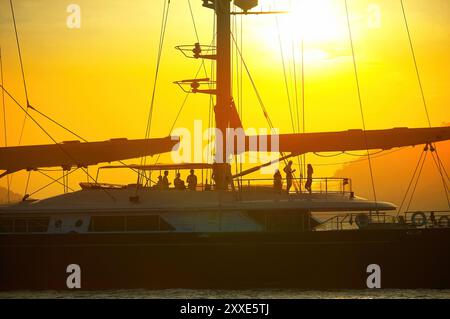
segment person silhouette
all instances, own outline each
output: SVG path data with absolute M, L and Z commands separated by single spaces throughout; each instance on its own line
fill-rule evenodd
M 163 189 L 163 179 L 161 175 L 158 176 L 158 180 L 157 182 L 153 187 L 156 189 Z
M 313 168 L 311 164 L 308 164 L 307 167 L 307 180 L 305 184 L 305 189 L 310 193 L 308 194 L 312 194 L 312 183 L 313 179 L 312 177 L 314 172 Z
M 187 178 L 188 189 L 194 191 L 196 190 L 197 184 L 197 175 L 196 177 L 194 169 L 193 169 L 190 170 L 190 174 Z
M 282 191 L 282 177 L 280 172 L 277 168 L 273 177 L 274 178 L 273 183 L 274 183 L 273 185 L 274 189 L 277 193 L 281 193 Z
M 181 174 L 177 172 L 176 177 L 174 180 L 174 185 L 175 189 L 180 190 L 185 190 L 185 184 L 183 180 L 181 178 Z
M 286 174 L 286 180 L 287 186 L 286 190 L 289 195 L 290 189 L 292 187 L 293 177 L 293 173 L 297 170 L 293 169 L 292 168 L 293 161 L 289 161 L 287 165 L 284 169 L 284 171 Z
M 171 184 L 168 179 L 169 172 L 167 170 L 165 171 L 164 172 L 164 177 L 162 179 L 162 188 L 165 189 L 169 189 L 169 185 Z

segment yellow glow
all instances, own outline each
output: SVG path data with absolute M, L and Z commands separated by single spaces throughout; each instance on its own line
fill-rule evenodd
M 316 61 L 328 59 L 329 55 L 326 51 L 319 49 L 308 49 L 304 52 L 304 56 L 305 62 L 310 63 Z
M 132 5 L 125 1 L 77 0 L 82 10 L 81 30 L 73 30 L 66 27 L 67 3 L 56 0 L 27 1 L 15 0 L 18 26 L 31 104 L 59 121 L 90 141 L 119 137 L 142 138 L 145 131 L 159 39 L 159 31 L 164 1 L 135 0 Z M 278 40 L 277 18 L 288 73 L 292 105 L 295 101 L 292 76 L 292 45 L 295 45 L 297 82 L 300 86 L 300 67 L 299 46 L 304 35 L 306 131 L 328 131 L 360 128 L 361 124 L 343 0 L 260 0 L 262 11 L 292 9 L 290 14 L 276 15 L 243 16 L 243 54 L 272 121 L 284 133 L 292 132 Z M 381 0 L 348 0 L 367 128 L 372 129 L 403 126 L 414 127 L 427 126 L 399 1 Z M 431 120 L 434 126 L 449 122 L 450 75 L 450 2 L 446 0 L 409 0 L 405 3 Z M 172 1 L 153 118 L 152 137 L 166 136 L 186 96 L 171 82 L 194 77 L 201 62 L 185 58 L 172 48 L 177 45 L 197 42 L 187 1 Z M 25 99 L 8 1 L 0 1 L 0 33 L 6 86 L 23 105 Z M 243 86 L 243 122 L 245 127 L 267 127 L 266 122 L 251 84 L 244 71 Z M 176 125 L 191 129 L 194 120 L 202 119 L 208 123 L 209 96 L 191 95 Z M 201 6 L 201 0 L 191 0 L 200 39 L 203 44 L 211 43 L 213 12 Z M 24 114 L 7 98 L 8 144 L 17 146 Z M 30 145 L 52 142 L 28 119 L 21 145 Z M 34 114 L 58 141 L 70 140 L 74 137 Z M 378 4 L 381 11 L 381 24 L 379 28 L 368 28 L 369 7 Z M 13 189 L 22 194 L 27 184 L 26 171 L 14 176 Z M 44 176 L 33 173 L 28 192 L 33 192 L 49 182 Z M 36 197 L 43 197 L 60 192 L 62 187 L 55 183 L 51 189 L 38 193 Z M 323 176 L 334 174 L 339 166 L 321 166 L 319 173 Z M 78 189 L 77 182 L 86 180 L 85 175 L 76 173 L 70 178 L 71 187 Z M 311 164 L 319 164 L 327 160 L 311 156 Z M 118 176 L 112 176 L 110 182 L 125 182 Z M 170 157 L 166 156 L 159 161 L 169 163 Z M 4 131 L 0 130 L 0 142 Z
M 334 56 L 335 49 L 348 41 L 349 36 L 347 24 L 345 8 L 342 2 L 331 0 L 303 1 L 272 1 L 268 0 L 262 3 L 269 8 L 268 11 L 279 10 L 287 10 L 289 13 L 256 18 L 255 22 L 257 26 L 252 31 L 259 40 L 263 44 L 271 49 L 275 55 L 280 55 L 280 40 L 284 55 L 293 50 L 298 53 L 303 41 L 304 49 L 304 61 L 309 64 L 326 60 Z
M 292 32 L 298 36 L 302 36 L 307 40 L 312 40 L 316 42 L 324 42 L 335 41 L 347 37 L 347 32 L 342 22 L 344 17 L 340 15 L 342 8 L 339 8 L 336 1 L 324 0 L 318 0 L 316 1 L 293 1 L 291 4 L 290 14 L 288 19 L 286 19 L 287 25 L 284 25 L 284 32 L 288 33 Z

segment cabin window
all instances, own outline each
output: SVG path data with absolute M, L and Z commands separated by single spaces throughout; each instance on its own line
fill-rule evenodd
M 12 218 L 0 218 L 0 232 L 3 233 L 9 233 L 14 232 L 14 219 Z
M 174 230 L 174 227 L 168 223 L 158 215 L 152 215 L 148 216 L 127 216 L 127 230 L 130 231 L 169 231 Z
M 125 231 L 125 216 L 94 216 L 92 218 L 89 230 L 91 231 L 98 232 L 106 232 L 121 231 Z
M 18 233 L 22 233 L 27 232 L 27 223 L 26 219 L 15 219 L 14 222 L 14 227 L 15 225 L 14 232 Z
M 292 232 L 299 231 L 303 229 L 303 214 L 287 212 L 283 212 L 278 214 L 274 213 L 270 214 L 268 220 L 268 230 L 271 231 Z
M 102 232 L 125 231 L 133 232 L 134 231 L 138 232 L 141 231 L 172 231 L 176 229 L 159 216 L 157 215 L 145 215 L 143 216 L 94 216 L 91 221 L 89 231 L 96 232 Z
M 130 231 L 155 231 L 159 230 L 159 216 L 154 215 L 152 216 L 128 216 L 127 219 L 127 230 Z
M 308 214 L 305 214 L 305 212 L 297 211 L 272 211 L 274 210 L 268 211 L 249 211 L 245 214 L 254 221 L 263 226 L 266 231 L 279 232 L 293 232 L 305 230 L 305 225 L 308 224 L 304 222 L 308 219 Z
M 47 232 L 48 228 L 49 220 L 49 218 L 36 218 L 28 220 L 28 232 Z
M 5 233 L 36 233 L 47 232 L 49 220 L 48 218 L 0 218 L 0 232 Z

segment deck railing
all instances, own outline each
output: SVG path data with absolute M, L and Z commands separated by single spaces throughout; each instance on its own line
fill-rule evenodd
M 425 211 L 407 212 L 398 215 L 394 212 L 390 213 L 385 212 L 351 213 L 335 215 L 325 220 L 319 225 L 316 228 L 316 230 L 343 230 L 348 229 L 390 227 L 393 228 L 411 228 L 415 229 L 426 228 L 450 228 L 450 210 L 446 211 Z
M 322 178 L 313 178 L 311 187 L 312 193 L 321 194 L 349 194 L 353 195 L 351 178 L 344 178 L 324 177 Z M 268 187 L 272 187 L 275 191 L 273 179 L 239 179 L 234 182 L 238 185 L 238 189 L 245 190 L 250 190 L 254 188 L 263 186 Z M 294 178 L 292 181 L 292 186 L 289 192 L 293 194 L 298 193 L 303 193 L 308 192 L 305 187 L 308 178 Z M 282 179 L 282 191 L 286 192 L 287 179 Z

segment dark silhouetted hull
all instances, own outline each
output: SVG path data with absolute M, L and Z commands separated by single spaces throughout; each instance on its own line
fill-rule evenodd
M 265 287 L 321 289 L 367 288 L 367 265 L 378 264 L 381 268 L 381 288 L 450 288 L 450 229 L 442 229 L 402 230 L 366 230 L 293 233 L 201 233 L 118 234 L 0 235 L 0 286 L 1 290 L 16 289 L 66 289 L 66 267 L 70 264 L 78 264 L 81 268 L 81 289 L 175 288 L 247 288 Z

